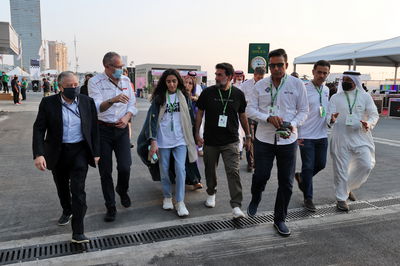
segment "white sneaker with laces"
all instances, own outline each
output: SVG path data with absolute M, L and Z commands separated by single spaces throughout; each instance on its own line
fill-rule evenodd
M 214 208 L 215 206 L 215 199 L 216 195 L 214 194 L 212 195 L 207 195 L 207 198 L 205 202 L 205 206 L 209 208 Z
M 177 202 L 175 206 L 175 207 L 177 211 L 178 216 L 181 217 L 188 216 L 189 214 L 189 213 L 183 201 L 179 202 Z
M 163 203 L 163 209 L 166 210 L 173 210 L 174 208 L 172 201 L 172 198 L 164 198 Z
M 244 218 L 245 216 L 245 214 L 243 213 L 239 207 L 236 207 L 232 209 L 233 218 Z

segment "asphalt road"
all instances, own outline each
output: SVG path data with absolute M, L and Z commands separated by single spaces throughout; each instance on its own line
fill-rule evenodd
M 28 95 L 28 101 L 21 106 L 14 106 L 10 103 L 0 102 L 0 115 L 0 248 L 1 242 L 70 234 L 70 227 L 60 227 L 55 224 L 61 213 L 55 187 L 50 171 L 42 172 L 36 169 L 33 164 L 31 148 L 32 127 L 41 95 L 32 93 Z M 173 222 L 180 219 L 175 213 L 162 210 L 162 195 L 160 183 L 152 181 L 146 167 L 141 162 L 137 155 L 136 150 L 132 149 L 133 164 L 131 173 L 130 194 L 133 204 L 131 208 L 125 209 L 118 203 L 118 215 L 115 223 L 103 223 L 103 217 L 105 210 L 99 175 L 96 169 L 89 169 L 86 185 L 88 212 L 85 220 L 86 232 L 90 236 L 92 232 L 100 232 L 104 230 L 117 230 L 132 226 L 143 226 L 163 222 Z M 357 256 L 361 258 L 365 252 L 377 252 L 382 259 L 394 254 L 375 248 L 392 243 L 398 250 L 399 226 L 397 214 L 393 214 L 391 219 L 373 220 L 359 229 L 356 222 L 347 224 L 339 229 L 329 227 L 322 237 L 319 231 L 310 230 L 306 235 L 315 240 L 312 246 L 290 248 L 290 254 L 310 257 L 313 265 L 326 264 L 354 265 L 345 259 Z M 392 195 L 400 192 L 399 172 L 400 120 L 382 118 L 375 129 L 377 164 L 365 185 L 354 193 L 360 199 L 373 199 Z M 187 186 L 186 201 L 192 219 L 225 214 L 229 216 L 231 210 L 229 204 L 226 177 L 221 163 L 218 169 L 218 181 L 217 206 L 213 209 L 204 208 L 203 202 L 206 196 L 205 190 L 192 192 Z M 333 178 L 331 161 L 328 157 L 328 166 L 314 178 L 314 202 L 318 205 L 334 203 Z M 234 262 L 243 264 L 250 259 L 257 264 L 291 264 L 296 260 L 277 260 L 281 257 L 279 245 L 271 250 L 269 259 L 255 253 L 245 253 L 239 258 L 235 257 L 225 260 L 217 258 L 204 264 L 227 265 Z M 273 211 L 277 185 L 275 167 L 271 179 L 263 196 L 259 211 Z M 246 172 L 246 163 L 244 159 L 241 163 L 241 174 L 244 197 L 243 207 L 245 211 L 250 199 L 251 174 Z M 133 142 L 135 142 L 144 120 L 148 104 L 145 100 L 139 100 L 138 105 L 140 112 L 133 122 Z M 348 251 L 343 250 L 343 260 L 319 260 L 320 254 L 329 254 L 330 248 L 335 247 L 340 251 L 341 244 L 349 247 Z M 297 208 L 302 206 L 302 194 L 295 186 L 289 208 Z M 366 242 L 370 241 L 374 238 L 374 244 L 370 249 L 365 249 Z M 359 236 L 352 241 L 346 240 L 346 234 Z M 200 170 L 204 178 L 203 164 L 200 158 L 199 163 Z M 174 263 L 164 256 L 159 262 Z M 388 261 L 387 265 L 395 265 L 398 261 Z M 152 263 L 158 264 L 156 257 Z M 366 263 L 370 265 L 379 265 L 375 263 Z M 304 266 L 308 263 L 298 263 Z M 362 238 L 364 234 L 370 236 Z M 299 162 L 296 168 L 300 168 Z

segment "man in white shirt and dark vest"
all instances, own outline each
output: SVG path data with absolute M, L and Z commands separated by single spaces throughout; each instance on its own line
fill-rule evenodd
M 121 56 L 114 52 L 109 52 L 103 57 L 104 73 L 99 74 L 89 80 L 88 86 L 89 96 L 93 98 L 95 102 L 98 114 L 98 119 L 100 135 L 101 158 L 99 162 L 99 170 L 101 178 L 102 189 L 107 212 L 104 218 L 105 222 L 111 222 L 115 220 L 116 214 L 116 208 L 114 186 L 112 175 L 112 152 L 114 151 L 116 157 L 118 174 L 117 183 L 115 190 L 120 196 L 122 205 L 127 208 L 132 204 L 128 193 L 131 165 L 132 164 L 128 124 L 129 120 L 138 112 L 135 106 L 136 101 L 129 78 L 123 75 L 123 65 Z
M 297 144 L 297 127 L 301 125 L 307 117 L 308 111 L 308 103 L 306 90 L 303 82 L 299 79 L 286 74 L 286 70 L 288 66 L 286 52 L 282 48 L 269 52 L 269 67 L 271 72 L 271 76 L 257 82 L 252 94 L 248 99 L 248 104 L 246 112 L 250 118 L 257 121 L 258 123 L 254 144 L 255 164 L 255 170 L 253 175 L 251 188 L 252 198 L 248 208 L 248 214 L 251 216 L 256 215 L 258 206 L 261 200 L 261 196 L 270 177 L 274 159 L 277 158 L 278 176 L 278 188 L 274 211 L 274 225 L 280 235 L 285 236 L 290 235 L 290 231 L 285 223 L 288 207 L 292 192 L 292 187 L 295 171 Z
M 295 177 L 298 183 L 300 189 L 303 193 L 304 197 L 304 208 L 315 213 L 316 208 L 313 202 L 313 184 L 312 179 L 318 172 L 325 168 L 326 164 L 328 143 L 328 139 L 326 117 L 329 100 L 329 89 L 324 83 L 329 74 L 330 68 L 330 63 L 324 60 L 320 60 L 314 64 L 312 72 L 314 78 L 305 84 L 307 91 L 309 106 L 309 113 L 307 119 L 302 126 L 299 127 L 298 132 L 298 141 L 302 162 L 301 173 L 296 173 Z

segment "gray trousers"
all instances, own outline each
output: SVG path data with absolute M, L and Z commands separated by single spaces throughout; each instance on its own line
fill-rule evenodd
M 207 187 L 207 191 L 208 195 L 212 195 L 216 193 L 217 180 L 216 171 L 220 155 L 221 154 L 224 162 L 225 170 L 228 182 L 228 185 L 231 199 L 230 202 L 232 208 L 237 207 L 241 207 L 241 203 L 243 198 L 242 193 L 242 189 L 239 172 L 239 155 L 238 142 L 237 142 L 222 146 L 210 146 L 204 145 L 203 150 L 204 154 L 203 158 L 205 167 L 205 174 Z

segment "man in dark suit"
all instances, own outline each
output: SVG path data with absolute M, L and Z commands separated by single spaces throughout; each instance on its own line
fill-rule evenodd
M 88 164 L 96 168 L 99 158 L 100 150 L 96 108 L 93 99 L 79 93 L 78 80 L 73 72 L 67 71 L 62 73 L 57 77 L 61 93 L 56 95 L 42 98 L 36 120 L 33 127 L 33 154 L 36 168 L 43 171 L 47 168 L 52 171 L 63 213 L 58 221 L 58 225 L 67 225 L 72 216 L 72 243 L 85 243 L 90 241 L 84 234 L 84 226 L 83 222 L 87 207 L 86 204 L 85 181 L 88 169 Z

